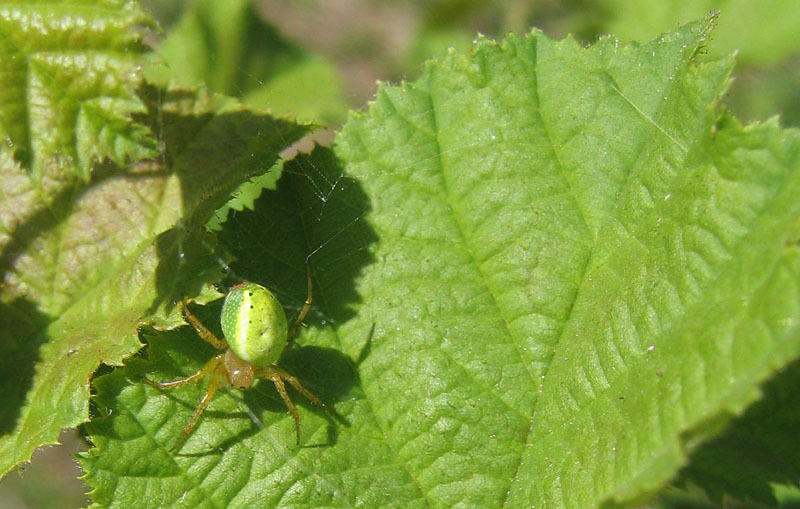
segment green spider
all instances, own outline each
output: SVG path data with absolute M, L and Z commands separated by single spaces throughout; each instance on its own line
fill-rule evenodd
M 181 301 L 183 314 L 202 339 L 221 351 L 195 373 L 185 378 L 167 382 L 158 382 L 145 378 L 145 382 L 161 389 L 168 389 L 199 381 L 207 376 L 212 375 L 207 389 L 188 424 L 184 428 L 181 435 L 170 450 L 175 451 L 189 435 L 219 388 L 227 383 L 241 390 L 249 388 L 256 378 L 266 378 L 272 381 L 294 419 L 298 445 L 300 441 L 299 415 L 286 390 L 284 380 L 315 404 L 329 410 L 316 396 L 303 387 L 297 378 L 275 364 L 283 352 L 290 347 L 300 325 L 310 309 L 312 301 L 312 287 L 310 266 L 306 263 L 307 283 L 307 297 L 299 315 L 289 331 L 285 313 L 277 298 L 267 288 L 252 282 L 240 283 L 229 290 L 221 311 L 221 323 L 224 339 L 220 339 L 201 323 L 199 319 L 188 310 L 185 300 Z

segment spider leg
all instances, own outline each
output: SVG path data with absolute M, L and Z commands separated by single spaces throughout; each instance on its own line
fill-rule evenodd
M 312 280 L 309 260 L 306 260 L 307 290 L 307 296 L 303 306 L 289 333 L 287 345 L 284 349 L 284 352 L 291 348 L 293 341 L 297 334 L 300 325 L 310 310 L 312 303 Z
M 270 379 L 274 384 L 277 390 L 290 412 L 295 422 L 296 434 L 298 445 L 300 442 L 300 430 L 299 415 L 285 388 L 283 381 L 284 379 L 297 390 L 312 402 L 322 407 L 327 411 L 329 409 L 316 396 L 302 386 L 298 379 L 278 366 L 273 365 L 265 368 L 259 368 L 256 372 L 256 376 Z
M 156 382 L 143 376 L 143 380 L 150 385 L 162 389 L 168 389 L 198 381 L 206 376 L 220 365 L 225 354 L 218 354 L 209 361 L 195 373 L 185 378 L 167 382 Z
M 175 452 L 191 432 L 199 420 L 203 412 L 213 398 L 223 380 L 224 374 L 224 366 L 221 362 L 222 354 L 211 360 L 215 363 L 213 373 L 207 389 L 188 424 L 183 429 L 181 435 L 171 448 L 170 451 Z
M 300 442 L 300 434 L 299 415 L 287 392 L 284 384 L 281 378 L 276 372 L 268 376 L 274 384 L 277 390 L 290 412 L 295 422 L 296 436 L 298 446 Z
M 270 366 L 270 368 L 266 368 L 272 370 L 294 387 L 299 392 L 313 403 L 326 409 L 327 410 L 326 406 L 319 398 L 304 387 L 297 378 L 285 370 L 277 366 Z
M 225 341 L 218 338 L 206 327 L 202 323 L 188 308 L 184 298 L 181 302 L 183 313 L 186 319 L 193 327 L 201 338 L 219 350 L 225 350 L 228 346 Z

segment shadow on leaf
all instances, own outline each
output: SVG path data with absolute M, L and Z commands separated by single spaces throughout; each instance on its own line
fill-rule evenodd
M 800 408 L 797 404 L 800 393 L 800 361 L 795 361 L 765 384 L 762 388 L 763 397 L 741 416 L 733 420 L 721 435 L 703 444 L 691 454 L 689 464 L 680 472 L 676 485 L 681 486 L 695 485 L 703 488 L 715 503 L 720 503 L 733 497 L 749 505 L 778 506 L 773 487 L 780 484 L 797 486 L 800 482 L 800 442 L 797 438 L 797 431 L 800 427 Z
M 35 371 L 35 366 L 40 358 L 39 348 L 48 340 L 45 331 L 50 318 L 39 312 L 35 304 L 25 299 L 17 299 L 10 303 L 0 303 L 0 330 L 4 336 L 0 344 L 0 392 L 2 396 L 0 403 L 0 435 L 11 432 L 15 427 L 28 392 L 32 388 Z
M 251 210 L 233 211 L 215 240 L 176 229 L 159 238 L 159 298 L 179 299 L 203 283 L 203 270 L 221 270 L 219 259 L 233 257 L 225 287 L 247 279 L 269 287 L 280 300 L 291 323 L 303 305 L 307 293 L 306 260 L 310 260 L 312 271 L 313 304 L 294 346 L 278 362 L 322 400 L 332 412 L 315 405 L 289 387 L 294 404 L 327 419 L 325 442 L 302 445 L 306 447 L 328 447 L 337 442 L 339 426 L 349 426 L 349 422 L 334 410 L 335 403 L 343 398 L 357 382 L 357 366 L 336 348 L 304 345 L 304 340 L 324 341 L 335 346 L 336 325 L 349 319 L 359 298 L 355 289 L 355 280 L 366 265 L 373 261 L 368 247 L 378 238 L 363 219 L 368 210 L 368 201 L 360 184 L 344 175 L 330 149 L 317 148 L 312 154 L 287 163 L 275 189 L 263 191 Z M 129 382 L 140 385 L 142 376 L 161 381 L 178 379 L 194 372 L 217 352 L 187 326 L 166 333 L 144 328 L 140 336 L 148 342 L 148 359 L 134 358 L 125 367 Z M 248 419 L 249 427 L 217 444 L 211 436 L 208 449 L 188 455 L 215 455 L 260 432 L 263 426 L 260 421 L 265 412 L 286 415 L 286 407 L 270 380 L 259 380 L 254 386 L 241 392 L 229 387 L 223 390 L 239 400 L 246 412 L 222 412 L 211 407 L 202 415 L 198 427 L 207 419 Z M 195 408 L 209 382 L 207 377 L 192 388 L 166 390 L 161 392 L 187 410 Z M 190 310 L 220 338 L 219 316 L 222 300 L 203 306 L 190 304 Z

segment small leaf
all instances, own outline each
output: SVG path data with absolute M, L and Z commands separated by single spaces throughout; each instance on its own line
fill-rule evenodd
M 134 92 L 140 80 L 138 69 L 149 50 L 142 42 L 143 29 L 154 24 L 136 2 L 124 0 L 69 0 L 60 2 L 0 2 L 0 59 L 3 63 L 0 84 L 4 94 L 0 106 L 0 135 L 26 171 L 37 179 L 56 168 L 88 181 L 94 163 L 108 159 L 121 166 L 128 160 L 137 160 L 156 154 L 155 140 L 147 128 L 132 121 L 132 114 L 144 112 L 144 106 Z

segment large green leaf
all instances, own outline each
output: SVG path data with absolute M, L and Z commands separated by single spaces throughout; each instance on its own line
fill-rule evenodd
M 639 500 L 667 484 L 696 448 L 759 397 L 758 386 L 800 353 L 800 245 L 800 135 L 771 123 L 743 127 L 720 107 L 733 60 L 704 63 L 697 58 L 714 20 L 710 18 L 642 46 L 605 39 L 587 49 L 568 39 L 557 43 L 537 32 L 498 43 L 480 40 L 469 57 L 454 52 L 428 65 L 419 81 L 396 87 L 382 86 L 367 113 L 353 114 L 337 140 L 338 163 L 322 151 L 288 165 L 276 189 L 265 192 L 251 210 L 233 211 L 221 234 L 221 246 L 236 256 L 231 280 L 250 279 L 271 286 L 294 313 L 304 296 L 303 258 L 311 252 L 315 305 L 295 349 L 281 361 L 340 416 L 329 416 L 298 397 L 303 428 L 301 447 L 294 446 L 293 424 L 268 381 L 242 394 L 228 389 L 215 399 L 181 450 L 169 452 L 205 389 L 202 383 L 161 392 L 141 382 L 142 374 L 165 381 L 193 372 L 213 353 L 188 327 L 165 334 L 148 331 L 149 355 L 97 380 L 99 418 L 87 427 L 95 448 L 81 461 L 99 503 L 244 507 L 256 505 L 331 506 L 590 506 Z M 195 308 L 205 323 L 215 327 L 219 303 Z
M 125 0 L 68 0 L 59 2 L 48 1 L 0 2 L 0 135 L 13 152 L 15 157 L 31 175 L 38 177 L 57 168 L 66 173 L 73 173 L 88 181 L 93 164 L 107 158 L 118 164 L 154 155 L 156 146 L 153 136 L 144 126 L 132 122 L 131 114 L 144 112 L 144 106 L 134 92 L 140 78 L 138 70 L 147 48 L 141 41 L 144 28 L 152 25 L 152 21 L 136 2 Z
M 0 474 L 29 458 L 35 447 L 56 442 L 59 430 L 88 421 L 89 379 L 101 363 L 117 365 L 141 347 L 135 332 L 144 316 L 165 325 L 175 322 L 174 301 L 220 271 L 198 234 L 203 224 L 241 182 L 270 168 L 280 150 L 306 132 L 305 127 L 244 111 L 232 101 L 186 91 L 145 88 L 141 91 L 150 109 L 143 119 L 160 133 L 164 151 L 158 159 L 142 161 L 121 172 L 114 166 L 97 167 L 92 184 L 76 183 L 57 168 L 48 168 L 41 179 L 31 181 L 5 150 L 0 168 L 0 248 L 1 252 L 0 323 L 4 336 L 0 348 L 0 383 L 4 396 L 0 405 Z

